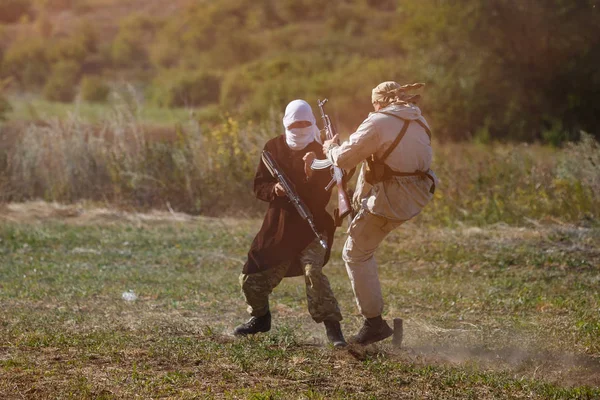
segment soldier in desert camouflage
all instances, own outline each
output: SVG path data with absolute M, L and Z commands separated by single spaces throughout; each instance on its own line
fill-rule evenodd
M 374 255 L 380 244 L 390 232 L 417 215 L 433 197 L 437 179 L 430 167 L 432 160 L 431 133 L 429 126 L 417 105 L 420 95 L 409 93 L 420 88 L 423 84 L 401 85 L 389 80 L 372 89 L 372 102 L 374 110 L 345 143 L 337 144 L 337 137 L 325 142 L 323 150 L 329 160 L 336 166 L 348 170 L 365 161 L 358 180 L 354 198 L 355 209 L 359 210 L 349 227 L 347 240 L 343 250 L 343 256 L 359 310 L 364 318 L 364 324 L 358 334 L 350 338 L 351 343 L 365 345 L 382 340 L 392 335 L 392 330 L 382 318 L 384 303 Z

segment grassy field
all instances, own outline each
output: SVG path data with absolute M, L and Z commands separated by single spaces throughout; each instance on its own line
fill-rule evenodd
M 326 344 L 323 329 L 308 318 L 302 278 L 286 279 L 270 299 L 275 321 L 272 332 L 254 338 L 236 339 L 229 335 L 234 326 L 247 318 L 238 285 L 238 275 L 259 220 L 203 218 L 171 213 L 129 214 L 110 210 L 33 203 L 2 206 L 0 219 L 0 398 L 138 398 L 347 399 L 424 398 L 433 399 L 562 398 L 591 399 L 600 397 L 600 228 L 561 224 L 530 224 L 529 228 L 503 225 L 447 227 L 409 224 L 391 235 L 378 252 L 388 320 L 396 316 L 405 319 L 403 348 L 396 349 L 388 342 L 363 349 L 336 350 Z M 345 334 L 352 334 L 361 324 L 340 256 L 343 234 L 340 230 L 327 272 L 343 309 Z M 125 301 L 122 294 L 131 290 L 138 296 L 135 301 Z
M 34 121 L 54 119 L 66 119 L 71 116 L 75 116 L 91 123 L 96 123 L 105 120 L 107 115 L 114 109 L 115 104 L 101 104 L 84 102 L 70 103 L 51 102 L 34 95 L 30 96 L 20 95 L 22 96 L 12 96 L 9 100 L 13 110 L 5 116 L 11 120 L 26 121 Z M 157 107 L 145 104 L 144 107 L 139 107 L 139 118 L 148 124 L 167 125 L 171 125 L 188 121 L 191 115 L 191 111 L 176 108 L 170 109 Z

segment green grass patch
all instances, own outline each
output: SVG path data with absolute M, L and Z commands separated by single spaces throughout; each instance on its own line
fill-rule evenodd
M 6 119 L 25 121 L 34 121 L 51 119 L 55 118 L 60 119 L 65 119 L 70 116 L 74 116 L 88 122 L 93 123 L 101 122 L 106 120 L 107 116 L 111 114 L 115 104 L 107 103 L 78 102 L 70 103 L 48 101 L 37 96 L 16 96 L 8 98 L 13 110 L 6 115 Z M 159 125 L 174 125 L 178 123 L 184 123 L 190 119 L 192 110 L 180 108 L 173 108 L 159 107 L 148 104 L 143 107 L 139 107 L 137 116 L 140 122 Z
M 380 272 L 386 303 L 385 318 L 402 317 L 405 325 L 404 347 L 397 349 L 388 344 L 341 352 L 327 346 L 323 327 L 313 323 L 307 313 L 302 279 L 285 279 L 270 298 L 275 324 L 270 333 L 239 340 L 228 335 L 234 326 L 247 318 L 237 279 L 249 245 L 260 221 L 197 218 L 188 222 L 66 223 L 57 220 L 31 224 L 4 223 L 0 228 L 0 332 L 3 342 L 0 346 L 0 395 L 11 398 L 18 392 L 30 397 L 120 398 L 135 397 L 282 399 L 411 398 L 488 398 L 591 399 L 600 396 L 599 293 L 600 230 L 554 226 L 532 229 L 505 227 L 442 229 L 408 224 L 392 234 L 379 251 Z M 339 232 L 332 260 L 326 270 L 345 316 L 342 327 L 349 336 L 361 323 L 340 257 L 343 234 Z M 124 301 L 122 294 L 133 289 L 136 301 Z

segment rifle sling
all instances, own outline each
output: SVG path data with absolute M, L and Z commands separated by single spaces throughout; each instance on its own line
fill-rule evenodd
M 415 119 L 417 120 L 413 120 L 413 121 L 418 123 L 424 129 L 428 135 L 431 141 L 432 135 L 430 128 L 420 119 Z M 378 112 L 385 115 L 391 116 L 395 118 L 399 119 L 403 121 L 408 121 L 394 114 L 385 112 Z
M 391 153 L 398 145 L 402 139 L 405 135 L 409 125 L 410 121 L 408 120 L 403 120 L 404 122 L 403 126 L 401 130 L 394 141 L 379 160 L 376 161 L 383 163 Z M 388 115 L 390 114 L 385 114 Z

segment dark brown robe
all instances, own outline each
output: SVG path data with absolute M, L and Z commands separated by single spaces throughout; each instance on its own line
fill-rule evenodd
M 279 265 L 284 262 L 291 260 L 292 262 L 286 276 L 302 276 L 304 272 L 298 256 L 316 237 L 307 222 L 303 220 L 287 196 L 275 196 L 274 187 L 277 182 L 261 160 L 258 166 L 254 181 L 254 191 L 257 198 L 270 203 L 261 228 L 252 243 L 243 272 L 249 274 L 260 272 Z M 318 159 L 324 158 L 321 144 L 314 142 L 301 151 L 292 151 L 286 143 L 284 134 L 268 141 L 264 148 L 270 152 L 286 175 L 295 185 L 296 192 L 311 211 L 318 231 L 327 233 L 329 249 L 331 248 L 335 227 L 333 219 L 326 209 L 331 193 L 324 189 L 332 178 L 329 170 L 314 171 L 312 177 L 307 180 L 304 170 L 303 155 L 312 151 L 316 153 Z M 325 263 L 329 260 L 330 250 L 328 250 L 326 256 Z

